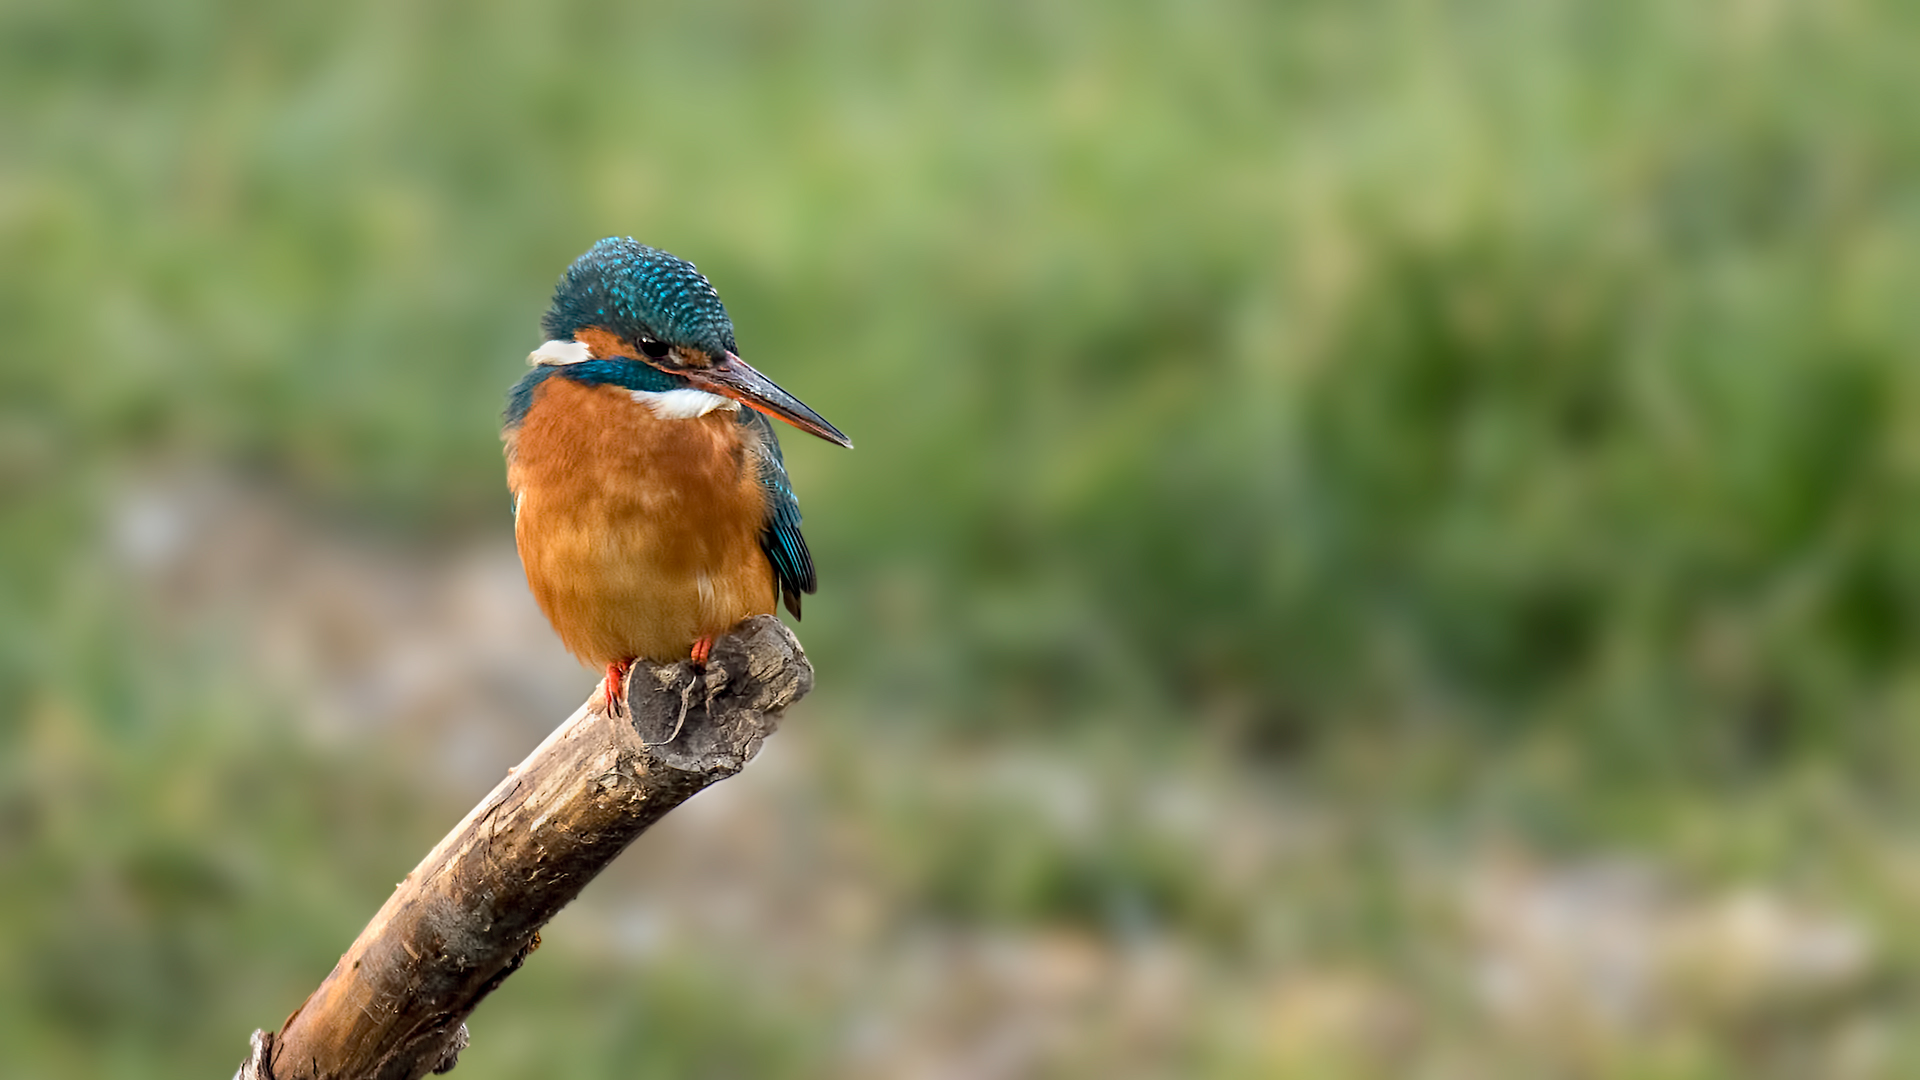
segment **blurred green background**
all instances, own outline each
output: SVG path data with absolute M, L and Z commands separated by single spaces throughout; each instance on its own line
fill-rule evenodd
M 593 686 L 550 639 L 514 563 L 495 424 L 557 274 L 597 237 L 628 234 L 696 261 L 728 301 L 745 356 L 854 436 L 856 452 L 785 438 L 824 585 L 801 626 L 820 684 L 750 771 L 676 813 L 548 930 L 546 947 L 477 1013 L 460 1077 L 1909 1076 L 1920 1070 L 1920 793 L 1920 8 L 1893 0 L 970 3 L 154 3 L 5 0 L 0 29 L 0 1073 L 10 1078 L 222 1076 L 314 986 L 412 862 Z

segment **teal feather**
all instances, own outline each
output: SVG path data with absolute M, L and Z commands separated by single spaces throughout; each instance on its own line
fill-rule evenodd
M 801 616 L 801 595 L 815 593 L 817 586 L 816 574 L 808 547 L 800 529 L 801 519 L 798 503 L 787 474 L 777 436 L 770 419 L 754 410 L 741 410 L 740 423 L 756 427 L 760 435 L 759 476 L 766 498 L 765 523 L 759 540 L 773 568 L 783 603 L 796 619 Z

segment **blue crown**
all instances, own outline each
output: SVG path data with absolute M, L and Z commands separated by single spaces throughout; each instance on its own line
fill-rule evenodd
M 571 340 L 577 330 L 599 326 L 631 340 L 646 335 L 668 344 L 695 347 L 716 358 L 737 350 L 731 321 L 713 286 L 690 262 L 627 238 L 610 237 L 601 240 L 569 266 L 560 279 L 550 307 L 542 320 L 542 329 L 550 340 Z

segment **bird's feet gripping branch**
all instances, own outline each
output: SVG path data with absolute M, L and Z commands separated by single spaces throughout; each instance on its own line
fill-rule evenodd
M 609 716 L 619 716 L 626 712 L 626 678 L 634 663 L 630 660 L 608 663 L 599 691 L 603 699 L 605 710 Z
M 609 715 L 618 717 L 627 714 L 626 687 L 627 680 L 635 661 L 629 660 L 608 663 L 599 691 L 604 701 L 604 706 Z M 714 635 L 703 635 L 694 642 L 690 649 L 689 660 L 696 670 L 703 669 L 710 659 L 714 643 Z
M 784 607 L 796 618 L 818 582 L 771 417 L 844 447 L 853 445 L 835 426 L 740 359 L 731 320 L 709 282 L 687 261 L 627 239 L 599 241 L 564 272 L 542 323 L 546 341 L 528 357 L 533 368 L 508 395 L 504 431 L 517 545 L 533 595 L 570 652 L 605 672 L 603 690 L 608 711 L 625 712 L 625 677 L 635 659 L 704 665 L 717 637 L 746 618 Z

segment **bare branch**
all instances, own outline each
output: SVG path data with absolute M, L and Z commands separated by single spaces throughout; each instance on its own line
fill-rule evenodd
M 559 727 L 494 789 L 403 881 L 316 991 L 289 1017 L 278 1036 L 259 1031 L 236 1080 L 410 1080 L 449 1069 L 466 1042 L 465 1018 L 539 945 L 538 930 L 644 830 L 705 786 L 740 771 L 777 724 L 780 711 L 812 689 L 812 670 L 796 638 L 774 617 L 760 615 L 716 642 L 707 666 L 636 664 L 627 681 L 631 716 L 609 719 L 597 696 Z

